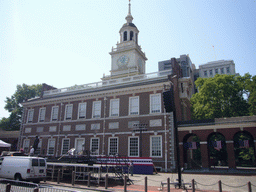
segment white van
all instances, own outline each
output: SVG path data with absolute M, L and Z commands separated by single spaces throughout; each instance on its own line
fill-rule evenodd
M 46 179 L 46 171 L 47 167 L 46 162 L 44 158 L 37 157 L 21 156 L 3 156 L 5 157 L 0 157 L 0 177 L 5 178 L 19 180 L 23 180 L 39 182 Z

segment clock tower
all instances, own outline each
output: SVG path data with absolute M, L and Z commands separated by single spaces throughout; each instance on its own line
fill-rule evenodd
M 139 31 L 136 26 L 132 23 L 133 19 L 132 15 L 131 14 L 131 7 L 130 0 L 129 0 L 128 9 L 128 14 L 125 19 L 126 19 L 126 23 L 122 26 L 119 32 L 120 36 L 120 44 L 119 41 L 116 45 L 116 48 L 112 48 L 111 52 L 109 53 L 111 56 L 111 67 L 110 76 L 104 76 L 103 79 L 104 80 L 119 78 L 129 76 L 143 74 L 145 74 L 145 63 L 147 59 L 144 52 L 142 52 L 141 48 L 138 44 L 138 37 Z

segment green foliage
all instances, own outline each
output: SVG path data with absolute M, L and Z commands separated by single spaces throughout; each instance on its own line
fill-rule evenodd
M 3 130 L 19 130 L 21 117 L 22 113 L 22 107 L 21 103 L 35 97 L 40 95 L 41 94 L 42 86 L 41 84 L 33 85 L 30 86 L 25 84 L 21 84 L 23 85 L 17 85 L 17 89 L 14 94 L 10 97 L 7 97 L 5 103 L 6 101 L 6 104 L 4 108 L 9 112 L 10 112 L 10 116 L 7 118 L 2 118 L 0 122 L 0 128 Z
M 245 132 L 242 132 L 235 134 L 234 139 L 234 146 L 236 162 L 237 166 L 255 166 L 255 158 L 254 147 L 253 149 L 254 142 L 253 138 L 249 133 Z M 249 148 L 241 147 L 238 143 L 245 140 L 249 140 Z
M 225 138 L 222 134 L 216 133 L 210 136 L 208 140 L 208 147 L 211 161 L 212 160 L 213 160 L 212 165 L 214 164 L 215 166 L 218 165 L 226 166 L 228 164 L 227 159 L 227 151 L 225 143 Z M 213 142 L 217 141 L 222 141 L 222 147 L 220 150 L 214 149 Z
M 191 100 L 192 108 L 191 106 L 192 114 L 193 119 L 207 119 L 227 117 L 244 116 L 256 114 L 256 76 L 253 77 L 247 73 L 243 76 L 227 75 L 221 75 L 217 74 L 212 78 L 198 78 L 195 84 L 198 89 L 198 93 L 196 93 L 192 96 Z

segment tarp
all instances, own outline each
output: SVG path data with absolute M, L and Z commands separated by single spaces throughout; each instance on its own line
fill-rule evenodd
M 0 147 L 11 147 L 11 144 L 5 142 L 1 140 L 0 141 Z

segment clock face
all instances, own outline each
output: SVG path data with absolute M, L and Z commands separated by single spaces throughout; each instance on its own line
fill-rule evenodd
M 127 56 L 123 55 L 118 59 L 117 64 L 119 68 L 125 68 L 127 66 L 129 59 Z

